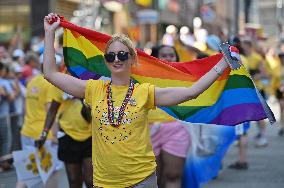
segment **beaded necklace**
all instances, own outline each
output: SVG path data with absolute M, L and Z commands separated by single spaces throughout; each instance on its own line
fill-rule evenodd
M 110 125 L 114 127 L 118 127 L 121 123 L 127 103 L 128 103 L 132 95 L 134 88 L 134 83 L 132 79 L 130 79 L 130 83 L 128 89 L 128 90 L 120 108 L 119 109 L 119 114 L 116 122 L 114 122 L 114 109 L 112 97 L 112 93 L 111 86 L 112 82 L 110 82 L 107 86 L 107 96 L 108 114 L 108 118 Z

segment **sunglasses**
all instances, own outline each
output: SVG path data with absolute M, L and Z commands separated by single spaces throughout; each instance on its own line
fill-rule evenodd
M 109 63 L 113 63 L 115 60 L 116 55 L 118 57 L 116 58 L 120 61 L 125 61 L 129 59 L 129 52 L 121 51 L 120 50 L 117 54 L 113 52 L 111 52 L 104 54 L 104 56 L 105 60 Z

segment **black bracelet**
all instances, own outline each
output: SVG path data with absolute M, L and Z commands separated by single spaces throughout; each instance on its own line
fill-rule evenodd
M 44 130 L 43 132 L 42 130 L 41 137 L 47 137 L 48 133 L 48 131 Z

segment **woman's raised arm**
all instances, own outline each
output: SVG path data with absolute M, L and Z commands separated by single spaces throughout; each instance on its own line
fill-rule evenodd
M 190 87 L 182 87 L 160 88 L 155 88 L 155 105 L 158 106 L 170 106 L 179 104 L 188 100 L 193 99 L 197 97 L 212 85 L 214 82 L 223 72 L 228 66 L 228 64 L 223 60 L 225 59 L 221 59 L 221 61 L 216 65 L 207 73 L 196 82 L 195 84 Z
M 86 81 L 78 79 L 72 76 L 59 72 L 56 67 L 55 62 L 55 52 L 54 45 L 55 31 L 58 27 L 60 23 L 60 18 L 55 14 L 51 13 L 47 15 L 49 16 L 45 16 L 44 21 L 45 37 L 44 48 L 44 52 L 43 69 L 44 77 L 51 83 L 57 87 L 73 96 L 80 98 L 84 98 L 85 91 L 86 85 Z M 56 20 L 55 22 L 51 23 L 52 20 Z

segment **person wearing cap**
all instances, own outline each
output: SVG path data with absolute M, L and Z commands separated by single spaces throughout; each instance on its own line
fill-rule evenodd
M 264 89 L 264 86 L 261 81 L 262 78 L 266 77 L 267 72 L 265 69 L 264 59 L 260 54 L 256 52 L 254 48 L 253 43 L 250 38 L 244 38 L 242 42 L 242 45 L 246 59 L 246 60 L 248 60 L 243 63 L 246 67 L 248 70 L 261 94 L 264 98 L 266 97 Z M 265 131 L 266 129 L 264 120 L 261 120 L 257 122 L 257 124 L 259 129 L 259 133 L 256 135 L 255 140 L 255 146 L 258 147 L 264 147 L 268 145 L 268 143 L 267 139 L 265 135 Z
M 22 70 L 21 66 L 17 64 L 13 64 L 9 67 L 8 72 L 6 78 L 9 82 L 13 89 L 15 96 L 14 100 L 10 103 L 10 120 L 12 136 L 12 146 L 11 151 L 19 150 L 20 148 L 20 129 L 22 125 L 22 120 L 24 112 L 25 89 L 25 87 L 19 80 L 21 76 Z
M 92 187 L 92 162 L 91 157 L 92 151 L 91 124 L 90 126 L 91 115 L 87 113 L 86 107 L 81 100 L 70 95 L 69 95 L 51 84 L 48 90 L 47 99 L 49 108 L 41 134 L 35 142 L 35 146 L 39 148 L 43 145 L 48 137 L 47 136 L 51 128 L 53 128 L 54 134 L 58 136 L 58 159 L 64 162 L 64 163 L 70 188 L 82 187 L 83 180 L 87 188 Z M 62 69 L 63 60 L 59 54 L 55 54 L 55 60 L 57 69 Z M 43 61 L 43 54 L 40 58 L 41 65 Z M 53 126 L 55 123 L 58 127 Z
M 273 75 L 271 83 L 272 87 L 276 89 L 276 92 L 274 89 L 276 96 L 276 97 L 279 101 L 280 105 L 280 110 L 281 114 L 280 119 L 280 126 L 278 134 L 279 136 L 283 136 L 284 134 L 284 77 L 284 53 L 284 38 L 282 38 L 279 42 L 277 47 L 278 51 L 278 53 L 275 57 L 278 66 L 275 68 L 272 75 Z M 277 78 L 276 76 L 277 74 Z
M 30 80 L 27 84 L 26 92 L 25 111 L 24 122 L 21 131 L 21 140 L 22 150 L 30 146 L 34 146 L 35 140 L 39 138 L 43 129 L 45 121 L 47 115 L 48 107 L 47 95 L 51 84 L 44 78 L 42 74 L 37 74 L 39 75 L 32 76 Z M 52 145 L 52 143 L 57 143 L 57 140 L 52 131 L 47 136 L 47 141 L 46 141 L 48 145 Z M 47 187 L 51 188 L 55 186 L 53 184 L 57 182 L 55 172 L 47 182 Z M 25 187 L 25 182 L 17 182 L 17 188 Z M 38 60 L 37 56 L 32 55 L 28 58 L 31 61 Z M 32 62 L 33 65 L 36 62 Z
M 39 58 L 37 54 L 33 52 L 28 52 L 25 57 L 25 65 L 23 66 L 22 73 L 22 80 L 25 86 L 30 81 L 32 77 L 36 75 L 38 71 L 34 71 L 39 69 Z
M 46 119 L 44 128 L 42 130 L 41 136 L 36 140 L 35 145 L 40 148 L 44 144 L 50 129 L 53 125 L 56 118 L 57 120 L 56 124 L 58 124 L 59 130 L 57 133 L 58 143 L 58 156 L 59 160 L 63 161 L 64 163 L 70 188 L 77 188 L 82 187 L 83 180 L 87 188 L 91 188 L 93 184 L 93 180 L 92 171 L 93 173 L 91 156 L 92 154 L 92 148 L 91 125 L 90 126 L 91 119 L 91 115 L 86 113 L 87 109 L 83 102 L 78 98 L 71 96 L 54 86 L 51 86 L 48 91 L 47 100 L 50 106 Z M 58 130 L 57 128 L 54 130 Z
M 235 129 L 235 130 L 237 138 L 238 154 L 237 160 L 228 166 L 230 169 L 243 170 L 247 170 L 249 167 L 248 159 L 247 158 L 248 142 L 248 138 L 247 134 L 249 130 L 250 126 L 250 122 L 246 122 L 235 126 L 237 127 Z M 229 44 L 234 46 L 237 47 L 240 52 L 240 54 L 243 64 L 248 64 L 247 61 L 241 41 L 239 37 L 234 35 L 229 38 Z
M 10 106 L 10 102 L 11 102 L 15 99 L 16 95 L 11 85 L 7 79 L 6 80 L 7 69 L 5 65 L 1 62 L 0 63 L 0 95 L 1 99 L 0 104 L 0 157 L 9 154 L 8 130 L 9 120 Z M 0 171 L 5 170 L 7 170 L 11 168 L 10 164 L 5 161 L 4 162 L 0 162 Z
M 219 51 L 219 46 L 221 43 L 221 41 L 218 36 L 214 35 L 210 35 L 206 37 L 206 47 L 207 47 L 205 51 L 202 51 L 206 54 L 210 56 L 210 55 L 214 55 L 218 53 Z
M 0 62 L 3 62 L 1 63 L 6 64 L 10 62 L 11 61 L 9 57 L 6 49 L 5 46 L 1 45 L 0 46 Z
M 18 49 L 16 49 L 13 51 L 12 58 L 13 63 L 15 63 L 22 66 L 24 64 L 24 60 L 25 54 L 23 51 L 24 50 Z

